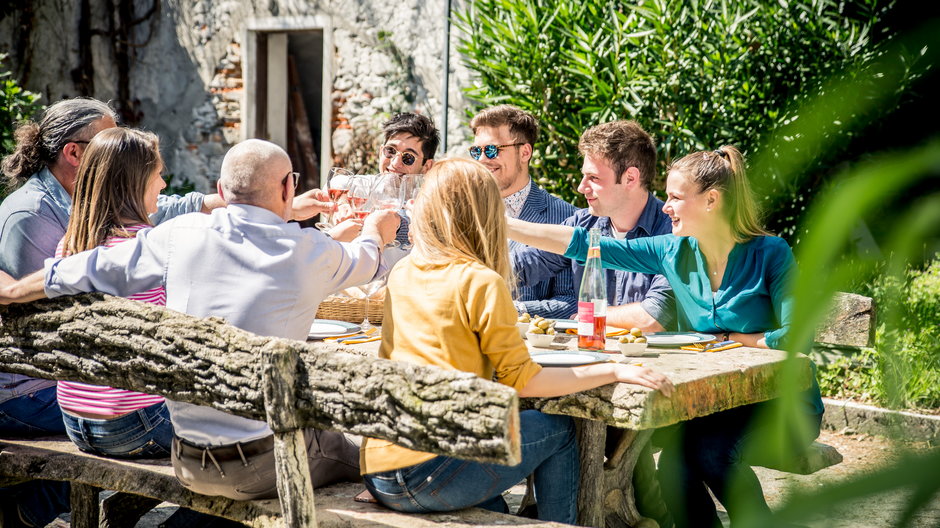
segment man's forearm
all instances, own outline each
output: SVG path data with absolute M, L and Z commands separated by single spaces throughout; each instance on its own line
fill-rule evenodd
M 4 286 L 0 288 L 0 304 L 23 303 L 47 297 L 44 289 L 45 275 L 45 271 L 41 270 L 27 276 L 20 280 L 15 282 L 6 282 Z
M 508 238 L 539 249 L 563 255 L 567 249 L 574 232 L 574 228 L 562 225 L 533 223 L 516 219 L 508 218 Z
M 227 205 L 226 203 L 219 194 L 208 194 L 204 197 L 201 212 L 208 213 L 217 208 L 224 207 Z

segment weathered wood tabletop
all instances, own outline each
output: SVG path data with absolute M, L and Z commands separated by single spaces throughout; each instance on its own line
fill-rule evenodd
M 807 357 L 797 354 L 789 364 L 785 351 L 741 347 L 724 351 L 708 353 L 649 347 L 643 356 L 625 357 L 618 352 L 610 354 L 611 360 L 639 364 L 652 368 L 668 376 L 676 388 L 671 398 L 643 387 L 621 383 L 608 385 L 580 393 L 560 397 L 527 400 L 531 407 L 547 413 L 568 415 L 578 419 L 581 460 L 581 487 L 579 495 L 579 525 L 602 527 L 613 518 L 615 525 L 635 526 L 643 519 L 635 509 L 632 480 L 633 470 L 641 451 L 648 442 L 653 429 L 740 406 L 768 400 L 781 395 L 787 377 L 783 374 L 788 366 L 793 378 L 788 383 L 801 389 L 809 388 L 812 374 Z M 576 351 L 576 340 L 560 336 L 550 349 L 529 347 L 531 353 Z M 608 425 L 628 430 L 621 435 L 614 450 L 605 454 Z M 350 346 L 377 355 L 379 341 Z M 608 338 L 607 348 L 610 353 L 617 350 L 616 341 Z

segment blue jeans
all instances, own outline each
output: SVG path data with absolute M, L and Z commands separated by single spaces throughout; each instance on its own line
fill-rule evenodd
M 451 511 L 476 506 L 495 511 L 509 511 L 500 494 L 533 473 L 540 520 L 574 524 L 577 518 L 577 500 L 580 470 L 575 428 L 571 418 L 530 410 L 520 413 L 522 462 L 514 466 L 481 463 L 440 456 L 416 465 L 396 470 L 364 475 L 364 482 L 371 493 L 384 505 L 394 510 L 410 513 Z
M 17 437 L 29 437 L 61 434 L 65 433 L 62 418 L 62 414 L 59 408 L 56 395 L 56 387 L 52 386 L 38 391 L 13 398 L 0 404 L 0 436 Z
M 0 436 L 13 437 L 30 437 L 63 434 L 65 430 L 56 395 L 56 387 L 53 386 L 0 403 Z M 0 496 L 10 498 L 18 503 L 21 514 L 27 521 L 36 526 L 45 526 L 60 514 L 70 511 L 69 495 L 70 487 L 68 482 L 48 481 L 32 481 L 7 488 L 0 489 Z
M 658 476 L 664 499 L 675 521 L 676 528 L 695 527 L 721 527 L 715 504 L 708 493 L 708 488 L 726 508 L 733 526 L 741 524 L 758 526 L 767 524 L 771 512 L 764 498 L 761 485 L 748 461 L 758 457 L 767 459 L 780 454 L 773 447 L 767 432 L 755 426 L 756 419 L 764 413 L 778 413 L 775 400 L 739 407 L 659 430 L 654 434 L 653 443 L 664 447 L 660 455 Z M 783 442 L 791 455 L 806 447 L 818 436 L 822 415 L 807 415 L 809 428 L 801 434 L 796 434 L 797 428 L 787 429 L 791 436 Z
M 82 451 L 106 457 L 134 459 L 151 458 L 164 458 L 169 457 L 173 435 L 173 431 L 166 403 L 159 403 L 113 419 L 93 419 L 79 417 L 62 412 L 67 435 Z

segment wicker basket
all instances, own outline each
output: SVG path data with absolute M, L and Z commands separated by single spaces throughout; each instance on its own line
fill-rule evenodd
M 365 317 L 365 303 L 364 299 L 333 295 L 326 298 L 320 303 L 316 317 L 320 319 L 327 319 L 338 320 L 357 324 L 362 322 Z M 369 299 L 369 322 L 375 325 L 381 325 L 384 309 L 384 299 Z

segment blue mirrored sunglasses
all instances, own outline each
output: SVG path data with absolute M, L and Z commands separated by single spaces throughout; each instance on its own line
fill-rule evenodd
M 523 142 L 517 142 L 517 143 L 501 145 L 486 145 L 482 147 L 478 146 L 473 146 L 469 148 L 470 155 L 474 160 L 479 160 L 483 154 L 489 159 L 494 159 L 498 157 L 500 150 L 507 148 L 520 146 L 526 144 Z

